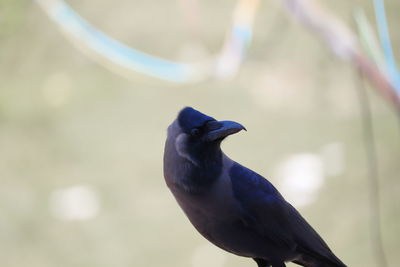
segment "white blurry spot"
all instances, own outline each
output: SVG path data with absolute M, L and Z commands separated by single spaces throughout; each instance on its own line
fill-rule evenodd
M 44 83 L 42 89 L 43 98 L 49 106 L 55 107 L 59 107 L 67 103 L 70 97 L 71 89 L 71 80 L 68 74 L 62 72 L 51 75 Z
M 58 218 L 64 220 L 87 220 L 93 218 L 98 214 L 100 207 L 99 199 L 98 195 L 94 189 L 90 186 L 84 185 L 79 185 L 71 187 L 54 191 L 51 195 L 50 200 L 50 209 L 53 215 Z
M 192 266 L 195 267 L 223 267 L 226 261 L 226 256 L 225 252 L 210 244 L 205 244 L 200 246 L 194 251 L 194 253 L 192 259 Z
M 215 76 L 218 78 L 230 78 L 234 76 L 237 72 L 239 67 L 240 62 L 240 58 L 235 51 L 229 49 L 219 57 L 216 63 L 215 70 Z
M 323 160 L 324 168 L 324 169 L 326 176 L 337 176 L 342 175 L 345 169 L 345 147 L 343 143 L 339 142 L 335 142 L 335 143 L 326 144 L 321 148 L 320 153 Z
M 277 174 L 280 184 L 280 190 L 285 198 L 296 206 L 305 206 L 312 203 L 316 198 L 318 190 L 322 185 L 324 181 L 324 174 L 322 158 L 319 155 L 310 153 L 303 153 L 301 154 L 296 154 L 291 156 L 280 164 L 277 170 Z

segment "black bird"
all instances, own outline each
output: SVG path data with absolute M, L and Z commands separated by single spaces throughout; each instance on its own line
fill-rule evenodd
M 229 135 L 233 134 L 245 129 L 241 124 L 231 121 L 218 121 L 190 107 L 185 107 L 179 114 L 176 120 L 169 126 L 164 155 L 164 175 L 166 182 L 176 199 L 178 203 L 194 226 L 204 237 L 217 246 L 236 255 L 253 258 L 259 267 L 284 267 L 286 262 L 290 261 L 303 266 L 312 267 L 326 267 L 347 266 L 337 258 L 319 235 L 306 221 L 293 206 L 289 204 L 272 184 L 260 175 L 232 160 L 223 153 L 220 147 L 221 142 Z

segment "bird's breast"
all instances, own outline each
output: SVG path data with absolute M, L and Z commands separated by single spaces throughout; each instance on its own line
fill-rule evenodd
M 196 229 L 204 236 L 214 243 L 214 239 L 218 239 L 217 235 L 221 234 L 221 229 L 226 229 L 227 226 L 233 225 L 240 221 L 241 209 L 234 197 L 233 194 L 232 186 L 228 171 L 231 165 L 231 161 L 225 158 L 224 163 L 224 170 L 218 178 L 204 191 L 198 194 L 194 194 L 188 191 L 184 190 L 179 186 L 170 185 L 170 188 L 180 206 Z
M 180 188 L 171 188 L 179 204 L 189 218 L 195 226 L 199 222 L 210 222 L 210 224 L 214 224 L 228 220 L 232 220 L 234 215 L 239 213 L 239 207 L 233 195 L 232 186 L 229 175 L 223 172 L 207 189 L 199 193 L 192 193 Z

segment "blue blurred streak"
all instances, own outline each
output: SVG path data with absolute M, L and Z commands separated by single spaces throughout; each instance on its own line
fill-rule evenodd
M 391 43 L 387 20 L 385 12 L 384 0 L 375 0 L 374 3 L 375 12 L 380 38 L 381 44 L 383 48 L 386 63 L 389 75 L 394 87 L 395 87 L 398 94 L 400 95 L 400 74 L 397 67 L 394 56 L 392 48 Z
M 180 83 L 196 82 L 214 76 L 218 76 L 217 62 L 224 65 L 234 64 L 225 75 L 229 75 L 235 73 L 244 57 L 246 49 L 251 41 L 252 35 L 252 26 L 254 15 L 258 2 L 257 0 L 241 0 L 238 5 L 240 13 L 245 19 L 240 18 L 234 19 L 230 37 L 219 55 L 213 58 L 206 58 L 199 62 L 191 63 L 182 63 L 167 60 L 147 54 L 129 47 L 111 38 L 91 25 L 76 13 L 71 7 L 61 0 L 35 0 L 48 14 L 65 32 L 79 41 L 92 50 L 114 63 L 130 70 L 164 80 Z M 225 53 L 233 47 L 233 53 Z
M 163 79 L 175 82 L 185 82 L 192 79 L 191 75 L 193 71 L 189 64 L 176 63 L 152 56 L 128 47 L 115 40 L 110 38 L 103 33 L 93 27 L 77 14 L 65 3 L 60 2 L 51 9 L 51 16 L 65 31 L 84 43 L 98 53 L 108 58 L 118 64 L 135 71 Z

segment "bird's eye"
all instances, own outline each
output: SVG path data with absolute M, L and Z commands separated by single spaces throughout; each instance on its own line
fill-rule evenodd
M 193 128 L 191 131 L 191 135 L 194 136 L 198 136 L 200 134 L 200 130 L 197 128 Z

